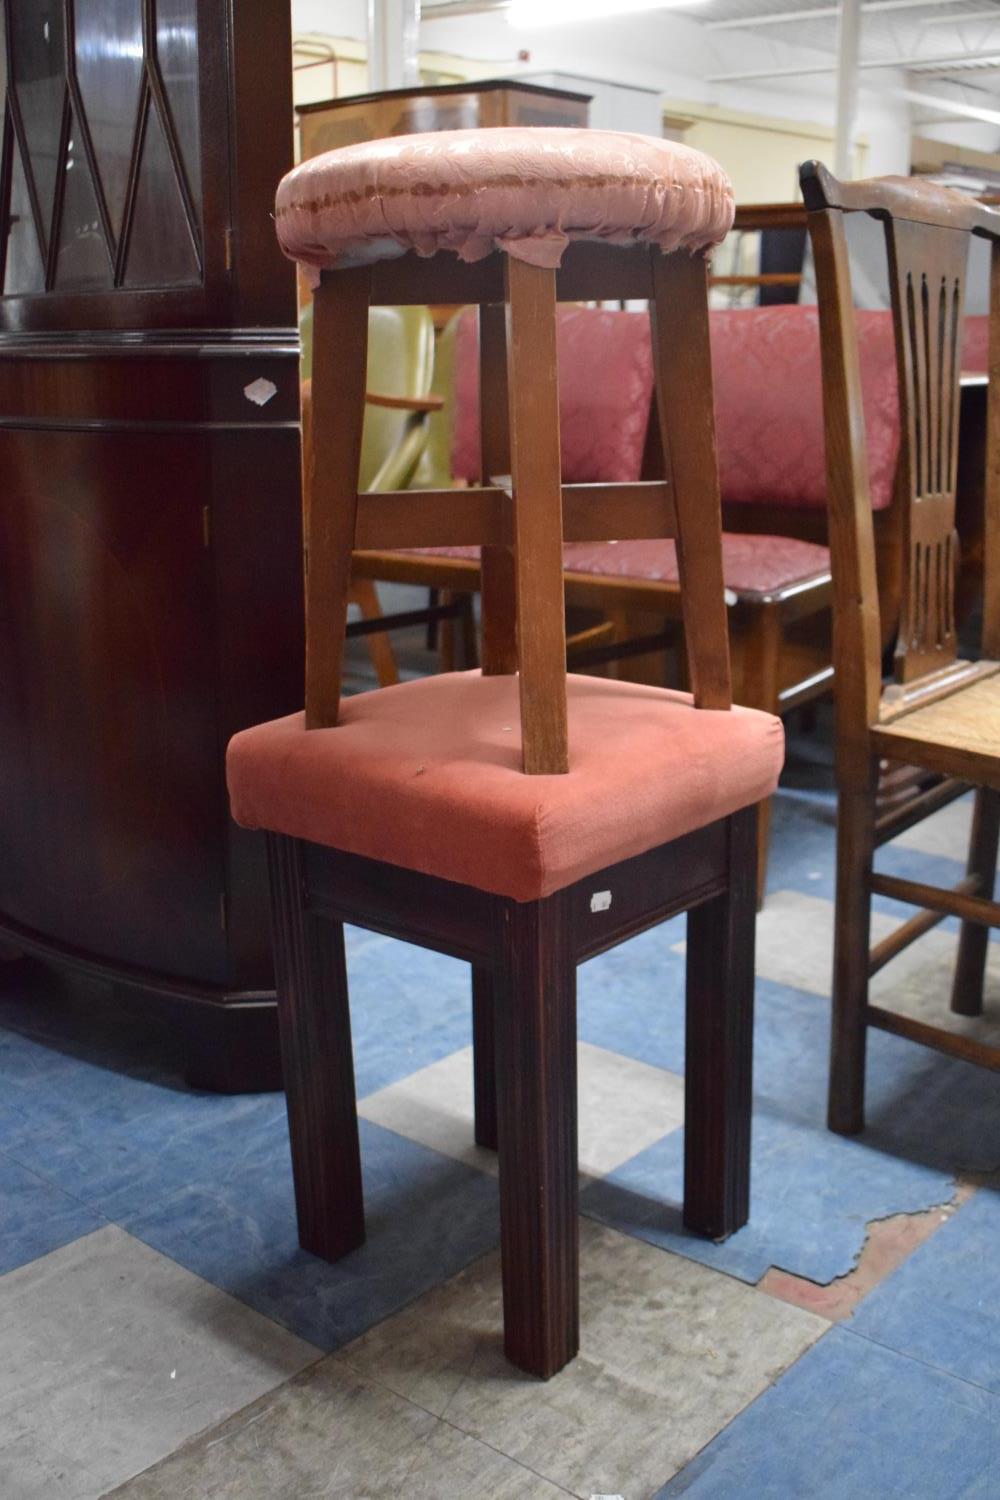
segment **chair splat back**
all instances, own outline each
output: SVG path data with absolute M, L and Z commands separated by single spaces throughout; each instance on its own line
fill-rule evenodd
M 903 536 L 901 616 L 895 651 L 895 676 L 905 691 L 932 674 L 947 673 L 957 659 L 954 594 L 959 542 L 955 527 L 962 332 L 970 235 L 991 238 L 996 269 L 1000 232 L 1000 214 L 943 187 L 899 177 L 841 184 L 819 163 L 807 163 L 800 172 L 816 260 L 823 356 L 830 525 L 840 633 L 837 653 L 842 702 L 867 725 L 877 722 L 881 697 L 881 660 L 876 630 L 878 609 L 858 359 L 843 214 L 862 211 L 884 222 L 895 335 L 901 420 L 899 483 Z M 987 458 L 995 520 L 987 525 L 987 623 L 983 639 L 994 650 L 1000 633 L 996 596 L 1000 581 L 997 534 L 997 443 L 1000 433 L 993 390 Z M 1000 356 L 996 332 L 1000 300 L 992 296 L 991 339 Z

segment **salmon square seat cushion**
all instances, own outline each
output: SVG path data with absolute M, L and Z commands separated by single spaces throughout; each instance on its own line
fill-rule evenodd
M 783 729 L 778 718 L 750 709 L 695 710 L 688 695 L 639 684 L 574 675 L 567 678 L 570 768 L 566 775 L 530 776 L 522 772 L 517 677 L 483 676 L 478 671 L 443 674 L 345 699 L 336 728 L 306 730 L 300 713 L 237 733 L 228 748 L 227 771 L 233 816 L 242 826 L 261 828 L 525 901 L 539 899 L 607 866 L 659 846 L 768 797 L 775 789 L 783 758 Z

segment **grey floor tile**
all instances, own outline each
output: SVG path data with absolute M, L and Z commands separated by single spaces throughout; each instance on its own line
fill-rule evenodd
M 789 889 L 771 892 L 756 922 L 756 970 L 758 977 L 827 998 L 830 994 L 834 927 L 834 902 Z M 939 928 L 928 933 L 873 976 L 870 988 L 872 1002 L 890 1009 L 905 1008 L 918 995 L 927 1006 L 937 1005 L 942 1022 L 950 1025 L 948 1001 L 957 943 L 957 933 Z M 901 918 L 882 911 L 872 911 L 872 940 L 873 944 L 899 927 Z M 987 989 L 1000 1002 L 1000 960 L 991 945 Z
M 115 1500 L 286 1500 L 471 1500 L 562 1500 L 566 1492 L 413 1404 L 364 1379 L 330 1357 L 186 1447 L 150 1471 L 114 1491 Z
M 16 1416 L 12 1419 L 4 1419 L 4 1435 L 0 1440 L 0 1494 L 8 1500 L 97 1500 L 106 1487 L 71 1454 L 42 1440 L 36 1431 L 20 1429 Z
M 892 840 L 892 846 L 910 849 L 934 856 L 941 856 L 965 863 L 968 851 L 974 800 L 971 795 L 951 803 L 934 814 L 899 834 Z
M 679 1075 L 582 1041 L 578 1044 L 579 1162 L 582 1173 L 601 1177 L 684 1123 L 684 1082 Z M 472 1047 L 456 1052 L 364 1098 L 358 1106 L 363 1117 L 445 1155 L 464 1161 L 494 1175 L 497 1171 L 497 1154 L 475 1146 L 473 1135 Z
M 621 1494 L 629 1500 L 645 1500 L 827 1329 L 826 1321 L 773 1300 L 725 1276 L 583 1220 L 582 1224 L 582 1351 L 578 1359 L 545 1385 L 513 1370 L 503 1358 L 498 1257 L 489 1256 L 372 1331 L 336 1356 L 355 1370 L 446 1419 L 450 1423 L 587 1500 L 593 1494 Z
M 94 1495 L 155 1463 L 189 1437 L 256 1399 L 319 1356 L 315 1348 L 116 1228 L 108 1226 L 0 1279 L 0 1430 L 43 1452 L 50 1441 L 99 1481 Z M 20 1493 L 4 1488 L 4 1497 Z

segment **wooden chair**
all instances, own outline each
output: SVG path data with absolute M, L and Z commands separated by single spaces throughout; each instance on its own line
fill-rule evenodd
M 346 920 L 461 957 L 472 964 L 476 1141 L 499 1149 L 505 1348 L 515 1365 L 547 1378 L 574 1356 L 578 1343 L 575 967 L 581 960 L 681 911 L 688 911 L 685 1223 L 714 1239 L 733 1233 L 748 1217 L 754 902 L 754 804 L 774 790 L 783 751 L 779 720 L 731 707 L 708 338 L 705 248 L 722 234 L 732 208 L 727 181 L 710 159 L 675 152 L 670 143 L 592 131 L 456 131 L 344 149 L 299 167 L 278 190 L 278 227 L 286 252 L 330 265 L 347 246 L 362 265 L 324 271 L 316 293 L 315 432 L 308 533 L 306 711 L 236 736 L 227 755 L 233 814 L 243 825 L 269 829 L 279 1006 L 300 1238 L 303 1247 L 333 1261 L 363 1242 L 364 1222 L 342 925 Z M 466 490 L 357 493 L 369 304 L 477 303 L 482 327 L 482 428 L 486 484 Z M 340 701 L 340 659 L 352 547 L 483 545 L 483 672 L 446 673 Z M 555 347 L 556 298 L 650 298 L 661 425 L 670 478 L 611 486 L 561 485 Z M 693 699 L 662 689 L 565 674 L 562 541 L 614 536 L 677 536 Z M 580 220 L 646 243 L 623 247 L 565 238 L 556 226 Z M 387 217 L 397 246 L 439 251 L 384 260 Z M 373 223 L 382 243 L 365 246 L 364 217 L 374 197 Z M 433 189 L 433 236 L 422 209 Z
M 952 191 L 913 180 L 893 178 L 842 184 L 815 162 L 801 169 L 819 290 L 833 578 L 837 716 L 838 848 L 829 1124 L 836 1132 L 853 1133 L 863 1129 L 866 1027 L 875 1026 L 982 1065 L 1000 1069 L 1000 1049 L 870 1005 L 869 976 L 946 915 L 959 916 L 963 923 L 951 1004 L 963 1016 L 981 1012 L 988 928 L 1000 924 L 1000 905 L 992 899 L 1000 821 L 1000 468 L 1000 215 Z M 885 221 L 899 377 L 905 507 L 900 565 L 902 616 L 896 643 L 894 682 L 883 685 L 881 636 L 856 339 L 843 215 L 861 211 Z M 957 657 L 954 598 L 959 543 L 954 524 L 958 457 L 959 347 L 969 239 L 974 234 L 991 239 L 993 261 L 982 661 L 962 661 Z M 953 891 L 872 872 L 876 847 L 971 787 L 978 788 L 967 876 Z M 871 896 L 876 892 L 922 909 L 874 948 L 869 947 Z M 891 778 L 892 798 L 880 797 L 880 765 L 918 767 L 918 776 Z

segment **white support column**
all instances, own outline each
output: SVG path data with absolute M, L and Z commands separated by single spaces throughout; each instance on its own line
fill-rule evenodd
M 861 16 L 861 0 L 840 0 L 838 31 L 837 70 L 837 92 L 835 134 L 834 173 L 842 179 L 848 179 L 854 174 L 853 151 L 857 108 L 859 51 Z
M 419 82 L 418 60 L 419 50 L 420 0 L 368 0 L 368 53 L 369 87 L 372 91 L 409 87 Z

